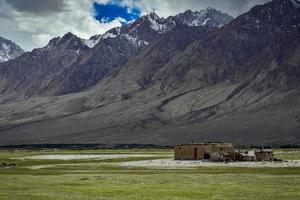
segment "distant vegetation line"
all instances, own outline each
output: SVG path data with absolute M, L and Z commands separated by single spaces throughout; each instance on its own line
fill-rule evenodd
M 143 144 L 112 144 L 114 145 L 108 144 L 22 144 L 20 145 L 4 145 L 0 146 L 0 149 L 71 149 L 75 150 L 86 149 L 133 149 L 137 148 L 150 149 L 164 149 L 173 148 L 173 146 L 167 146 L 169 145 L 161 146 L 163 145 Z
M 171 145 L 165 145 L 143 144 L 22 144 L 20 145 L 0 145 L 0 150 L 11 149 L 34 149 L 32 150 L 39 149 L 69 149 L 73 150 L 88 149 L 169 149 L 175 147 Z M 241 144 L 236 144 L 235 147 L 238 148 L 280 148 L 284 149 L 295 148 L 300 148 L 300 143 L 295 143 L 297 144 L 271 144 L 273 145 L 267 144 L 268 145 L 262 144 L 258 145 L 258 144 L 247 145 Z

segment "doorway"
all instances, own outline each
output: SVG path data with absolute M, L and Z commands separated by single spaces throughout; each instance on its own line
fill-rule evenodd
M 211 157 L 209 153 L 204 153 L 204 159 L 206 160 L 210 160 Z
M 197 153 L 197 148 L 194 148 L 194 160 L 197 160 L 197 156 L 198 158 Z

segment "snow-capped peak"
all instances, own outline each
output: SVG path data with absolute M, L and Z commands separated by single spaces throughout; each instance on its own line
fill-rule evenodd
M 114 28 L 108 31 L 102 35 L 97 35 L 93 36 L 89 39 L 85 40 L 84 39 L 82 40 L 85 45 L 90 48 L 92 48 L 96 46 L 101 40 L 110 39 L 112 39 L 118 37 L 121 33 L 121 27 L 118 27 Z
M 17 57 L 23 53 L 24 53 L 24 50 L 22 49 L 17 45 L 11 41 L 4 38 L 0 37 L 0 63 L 3 62 L 5 62 L 9 60 L 13 59 Z
M 141 17 L 141 19 L 136 21 L 137 22 L 133 28 L 133 30 L 136 30 L 138 26 L 140 26 L 144 24 L 144 22 L 145 22 L 149 23 L 151 28 L 155 31 L 160 33 L 164 32 L 165 24 L 165 20 L 164 18 L 160 18 L 155 12 L 151 12 L 146 15 Z
M 156 15 L 152 15 L 151 17 L 148 17 L 149 22 L 150 20 L 151 25 L 150 25 L 152 29 L 156 31 L 162 33 L 165 28 L 165 24 L 159 20 L 161 19 Z
M 194 11 L 188 10 L 183 13 L 173 16 L 167 18 L 159 17 L 155 12 L 151 12 L 143 16 L 134 22 L 127 25 L 128 26 L 114 28 L 101 35 L 95 35 L 88 39 L 82 39 L 71 33 L 70 32 L 66 34 L 61 38 L 60 37 L 52 39 L 48 44 L 47 49 L 51 49 L 56 46 L 68 43 L 69 44 L 74 44 L 72 49 L 76 48 L 82 45 L 88 48 L 94 48 L 102 40 L 113 39 L 119 37 L 127 40 L 139 46 L 147 45 L 156 34 L 163 34 L 170 31 L 176 27 L 177 23 L 186 25 L 191 26 L 199 26 L 218 27 L 222 26 L 232 20 L 232 17 L 228 15 L 216 10 L 212 8 L 207 8 L 206 10 L 198 11 L 192 12 Z
M 100 36 L 99 38 L 95 39 L 82 39 L 83 42 L 87 47 L 92 48 L 97 45 L 101 38 Z
M 116 34 L 109 32 L 104 33 L 106 34 L 94 36 L 89 39 L 82 39 L 83 42 L 87 47 L 92 48 L 96 46 L 101 40 L 111 38 L 115 38 L 119 35 L 114 35 Z
M 155 12 L 151 12 L 145 16 L 147 17 L 147 18 L 151 20 L 159 21 L 160 19 L 160 18 Z
M 213 8 L 207 8 L 207 9 L 199 11 L 186 10 L 188 11 L 179 14 L 173 17 L 180 22 L 189 26 L 200 26 L 217 27 L 221 27 L 229 22 L 234 18 Z

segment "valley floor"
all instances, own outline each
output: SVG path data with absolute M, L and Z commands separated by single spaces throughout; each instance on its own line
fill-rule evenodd
M 161 160 L 172 160 L 173 150 L 87 150 L 81 151 L 69 150 L 65 151 L 58 150 L 54 151 L 0 151 L 0 200 L 37 199 L 41 200 L 64 199 L 92 200 L 97 199 L 113 200 L 136 199 L 201 199 L 246 199 L 267 200 L 286 199 L 293 200 L 300 199 L 300 167 L 271 168 L 261 167 L 211 166 L 193 166 L 189 168 L 178 168 L 174 169 L 164 168 L 148 168 L 144 166 L 127 167 L 124 163 L 150 162 L 157 162 Z M 299 161 L 300 151 L 283 154 L 278 150 L 276 156 L 281 158 L 286 155 L 290 160 L 292 155 L 295 163 Z

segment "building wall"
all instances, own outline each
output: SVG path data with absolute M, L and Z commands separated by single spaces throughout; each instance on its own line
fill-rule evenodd
M 174 156 L 175 160 L 198 160 L 209 159 L 213 161 L 219 161 L 225 159 L 229 159 L 227 158 L 231 156 L 230 155 L 234 156 L 234 148 L 232 144 L 228 144 L 217 143 L 213 144 L 197 144 L 177 145 L 175 148 L 175 152 Z
M 178 145 L 175 147 L 174 160 L 202 160 L 207 159 L 213 161 L 273 161 L 273 155 L 272 151 L 256 151 L 254 150 L 244 154 L 236 153 L 232 144 L 220 143 L 205 143 L 201 144 L 192 144 Z
M 256 161 L 273 161 L 273 153 L 269 152 L 256 152 Z
M 200 160 L 204 159 L 205 149 L 205 147 L 204 146 L 194 145 L 187 145 L 183 146 L 176 146 L 175 149 L 175 154 L 174 156 L 175 160 Z

